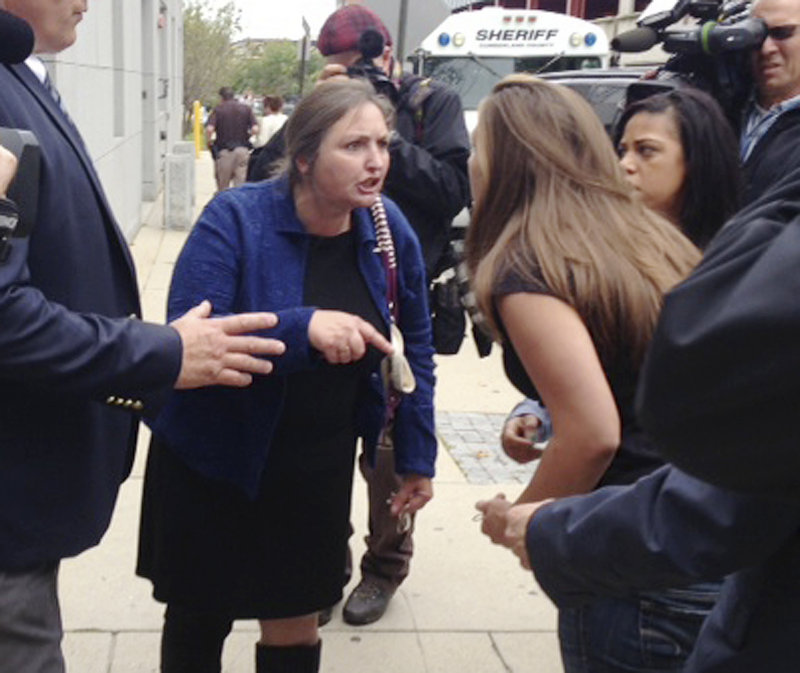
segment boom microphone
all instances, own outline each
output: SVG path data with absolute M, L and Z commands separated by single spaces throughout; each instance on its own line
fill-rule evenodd
M 382 34 L 377 30 L 373 28 L 368 28 L 362 32 L 358 40 L 357 48 L 361 53 L 363 58 L 372 59 L 376 58 L 382 54 L 384 50 L 384 39 Z
M 612 50 L 619 52 L 640 52 L 648 50 L 658 42 L 659 36 L 657 32 L 651 28 L 644 27 L 640 27 L 619 34 L 611 40 L 610 46 Z
M 3 10 L 0 10 L 0 63 L 7 64 L 15 64 L 23 62 L 33 52 L 34 42 L 34 33 L 27 22 Z

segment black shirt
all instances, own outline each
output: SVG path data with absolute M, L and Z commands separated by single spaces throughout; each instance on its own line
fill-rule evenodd
M 601 355 L 601 363 L 609 383 L 621 419 L 621 443 L 613 459 L 597 486 L 632 483 L 640 477 L 653 471 L 665 462 L 657 453 L 653 444 L 638 424 L 634 411 L 634 400 L 639 371 L 633 364 L 629 356 L 629 351 L 623 343 L 617 350 L 617 355 L 606 358 Z M 504 369 L 509 380 L 524 396 L 544 402 L 528 376 L 510 340 L 504 333 L 503 352 Z M 528 293 L 554 295 L 540 276 L 533 282 L 511 273 L 498 283 L 494 292 L 495 303 L 503 296 L 516 293 Z M 498 324 L 503 327 L 498 316 Z
M 294 457 L 306 463 L 325 467 L 336 460 L 341 451 L 352 451 L 355 443 L 355 429 L 356 399 L 370 372 L 375 370 L 382 355 L 376 348 L 369 347 L 366 355 L 359 361 L 345 365 L 323 362 L 315 369 L 290 375 L 287 379 L 285 404 L 274 444 L 289 445 Z M 388 336 L 387 328 L 374 302 L 358 266 L 355 236 L 352 230 L 334 237 L 311 236 L 305 277 L 304 304 L 322 309 L 338 310 L 357 315 L 369 322 L 384 335 Z

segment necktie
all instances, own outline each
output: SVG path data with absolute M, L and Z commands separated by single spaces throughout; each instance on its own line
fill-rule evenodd
M 49 73 L 47 73 L 43 83 L 45 87 L 51 96 L 58 105 L 67 121 L 74 125 L 59 93 L 53 83 Z

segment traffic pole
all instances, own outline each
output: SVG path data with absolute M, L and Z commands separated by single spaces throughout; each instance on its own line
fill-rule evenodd
M 196 158 L 199 158 L 202 147 L 202 111 L 200 102 L 196 100 L 193 104 L 193 118 L 194 122 L 193 127 L 193 131 L 196 154 Z

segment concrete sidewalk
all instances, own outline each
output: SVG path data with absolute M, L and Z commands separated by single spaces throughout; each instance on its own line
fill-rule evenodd
M 510 553 L 489 543 L 473 519 L 475 501 L 503 491 L 513 498 L 531 472 L 508 461 L 498 449 L 496 436 L 503 415 L 519 398 L 504 378 L 497 347 L 489 358 L 480 360 L 472 343 L 465 343 L 458 355 L 438 358 L 437 425 L 440 447 L 434 498 L 418 517 L 415 554 L 411 574 L 395 596 L 383 620 L 365 627 L 351 627 L 341 620 L 341 606 L 337 606 L 332 622 L 323 628 L 323 673 L 556 673 L 562 671 L 555 632 L 556 614 L 552 605 Z M 132 477 L 124 484 L 110 529 L 100 546 L 62 564 L 61 585 L 67 664 L 72 673 L 141 673 L 158 671 L 163 606 L 152 600 L 149 583 L 134 576 L 142 476 L 148 436 L 144 431 Z M 188 232 L 163 229 L 161 205 L 151 208 L 132 248 L 138 271 L 146 319 L 161 322 L 174 261 Z M 254 669 L 254 643 L 258 637 L 257 622 L 240 622 L 225 644 L 223 667 L 224 673 L 251 673 Z M 361 556 L 366 518 L 366 493 L 357 473 L 352 520 L 357 532 L 352 541 L 356 559 Z M 207 154 L 197 161 L 197 204 L 201 207 L 213 196 L 213 166 Z

